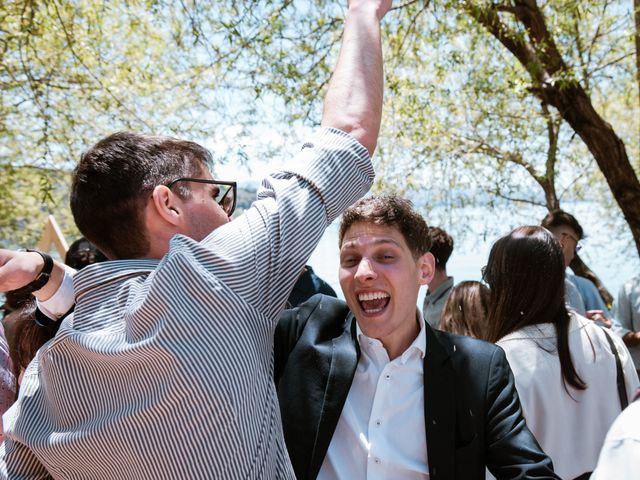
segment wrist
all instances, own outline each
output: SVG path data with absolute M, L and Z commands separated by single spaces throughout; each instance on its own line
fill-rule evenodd
M 27 249 L 24 251 L 31 260 L 28 260 L 29 268 L 32 272 L 33 280 L 29 283 L 15 290 L 17 292 L 24 294 L 31 294 L 43 288 L 49 281 L 54 263 L 52 258 L 49 254 L 35 250 Z
M 368 3 L 364 4 L 357 2 L 351 2 L 347 10 L 347 18 L 353 17 L 357 16 L 358 18 L 365 19 L 369 19 L 374 20 L 379 23 L 383 17 L 386 12 L 381 11 L 377 6 L 372 5 Z
M 63 282 L 65 269 L 64 264 L 55 261 L 48 282 L 43 287 L 38 290 L 33 292 L 33 295 L 41 302 L 47 301 L 55 294 L 62 283 Z

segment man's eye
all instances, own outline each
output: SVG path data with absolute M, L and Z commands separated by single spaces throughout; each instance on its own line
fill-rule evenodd
M 212 191 L 212 198 L 217 201 L 220 194 L 220 189 L 216 187 Z
M 349 267 L 353 266 L 357 263 L 357 259 L 353 257 L 346 257 L 348 258 L 343 258 L 340 263 L 344 267 Z

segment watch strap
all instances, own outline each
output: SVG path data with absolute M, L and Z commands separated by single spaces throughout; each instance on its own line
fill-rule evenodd
M 17 292 L 24 293 L 31 293 L 41 289 L 48 283 L 52 272 L 54 263 L 52 257 L 48 254 L 37 250 L 29 249 L 25 249 L 25 251 L 38 253 L 44 259 L 44 265 L 41 271 L 32 282 L 21 288 L 16 290 Z

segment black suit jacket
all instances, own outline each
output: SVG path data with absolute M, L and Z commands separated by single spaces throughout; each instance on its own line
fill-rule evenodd
M 424 360 L 424 394 L 426 437 L 430 475 L 433 480 L 459 479 L 463 480 L 484 479 L 486 465 L 498 479 L 557 479 L 550 462 L 525 424 L 510 369 L 502 349 L 490 343 L 433 330 L 426 324 L 426 354 Z M 298 479 L 315 479 L 323 462 L 351 385 L 360 353 L 356 335 L 356 322 L 345 303 L 335 298 L 317 295 L 297 308 L 284 312 L 276 329 L 274 342 L 275 372 L 285 440 Z

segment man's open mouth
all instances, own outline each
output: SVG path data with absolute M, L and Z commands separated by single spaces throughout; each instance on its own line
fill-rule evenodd
M 358 299 L 361 309 L 367 314 L 374 314 L 382 311 L 388 304 L 390 300 L 390 295 L 385 292 L 369 292 L 365 293 L 358 294 Z

